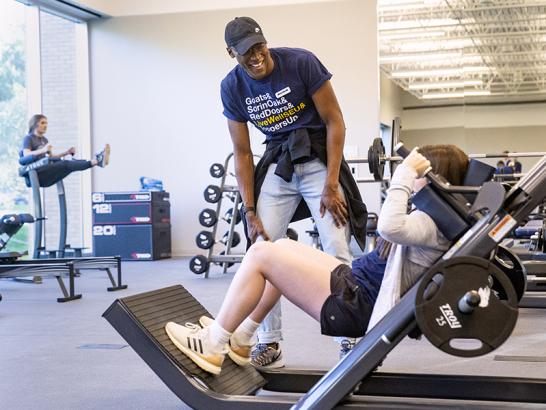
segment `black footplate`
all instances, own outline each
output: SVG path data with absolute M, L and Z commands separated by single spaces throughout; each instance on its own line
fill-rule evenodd
M 103 315 L 128 343 L 167 385 L 169 385 L 167 378 L 172 379 L 165 373 L 171 373 L 176 371 L 175 367 L 187 377 L 196 381 L 214 392 L 227 395 L 245 395 L 253 393 L 265 384 L 264 378 L 252 367 L 239 367 L 226 356 L 221 374 L 217 376 L 212 375 L 202 370 L 176 348 L 167 335 L 164 328 L 167 322 L 172 321 L 183 325 L 187 322 L 198 323 L 198 319 L 203 315 L 213 317 L 181 284 L 169 287 L 116 300 Z

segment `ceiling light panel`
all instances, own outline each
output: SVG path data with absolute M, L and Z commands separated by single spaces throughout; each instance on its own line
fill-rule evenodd
M 379 57 L 380 67 L 393 81 L 419 98 L 428 99 L 472 97 L 485 98 L 492 95 L 510 98 L 522 93 L 540 94 L 544 92 L 546 81 L 546 1 L 520 0 L 473 1 L 467 0 L 378 0 Z M 468 87 L 476 88 L 468 91 Z

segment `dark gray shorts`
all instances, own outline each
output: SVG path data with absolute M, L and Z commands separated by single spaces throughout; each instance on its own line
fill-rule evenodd
M 362 290 L 356 281 L 349 266 L 344 264 L 339 264 L 331 273 L 330 285 L 331 293 L 322 306 L 320 315 L 321 333 L 330 336 L 361 337 L 365 334 L 372 311 L 373 306 L 370 302 L 368 296 Z

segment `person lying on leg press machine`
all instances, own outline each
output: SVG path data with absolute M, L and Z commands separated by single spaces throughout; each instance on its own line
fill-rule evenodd
M 321 332 L 326 335 L 360 337 L 365 334 L 383 277 L 385 259 L 369 260 L 378 254 L 367 254 L 353 263 L 353 268 L 339 262 L 336 258 L 308 246 L 286 239 L 281 239 L 275 242 L 260 242 L 251 246 L 233 280 L 216 320 L 204 317 L 200 319 L 200 325 L 188 323 L 184 326 L 169 321 L 165 327 L 168 336 L 179 349 L 204 370 L 219 375 L 226 352 L 239 366 L 249 364 L 254 334 L 261 321 L 282 295 L 321 323 Z M 379 219 L 378 230 L 384 239 L 404 247 L 405 259 L 402 269 L 402 292 L 410 288 L 424 271 L 434 263 L 449 247 L 451 242 L 443 235 L 431 217 L 419 210 L 407 214 L 407 202 L 412 192 L 420 189 L 427 183 L 422 177 L 430 167 L 453 185 L 462 185 L 469 161 L 464 152 L 451 144 L 414 149 L 396 170 L 391 181 L 391 185 Z M 395 256 L 391 251 L 389 259 Z

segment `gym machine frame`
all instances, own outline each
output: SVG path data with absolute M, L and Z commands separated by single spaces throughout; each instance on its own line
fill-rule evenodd
M 200 370 L 176 348 L 164 333 L 162 325 L 168 320 L 190 320 L 208 312 L 180 285 L 116 301 L 103 315 L 143 359 L 181 400 L 194 408 L 253 409 L 259 406 L 263 409 L 303 409 L 362 408 L 367 406 L 386 408 L 458 408 L 471 407 L 476 409 L 523 408 L 540 408 L 546 401 L 546 379 L 481 376 L 397 374 L 373 372 L 396 345 L 417 327 L 414 309 L 417 295 L 420 279 L 385 316 L 382 320 L 361 339 L 352 350 L 328 372 L 297 370 L 262 371 L 263 380 L 252 379 L 254 369 L 248 368 L 233 369 L 234 364 L 227 358 L 224 371 L 218 376 L 211 376 Z M 508 192 L 497 182 L 487 182 L 487 189 L 474 188 L 478 195 L 476 201 L 488 206 L 473 211 L 489 208 L 446 253 L 442 259 L 447 260 L 457 256 L 471 256 L 486 258 L 508 232 L 508 228 L 521 222 L 546 196 L 546 155 Z M 469 187 L 450 186 L 429 176 L 432 186 L 450 194 L 470 191 Z M 156 323 L 146 323 L 132 305 L 138 303 L 142 312 L 145 299 L 148 309 L 157 309 L 146 313 L 154 316 Z M 281 393 L 305 393 L 298 397 L 286 394 L 254 396 L 260 388 Z M 240 394 L 226 394 L 223 389 L 246 380 L 249 384 L 239 387 Z M 167 302 L 163 292 L 171 292 L 171 299 Z M 157 307 L 158 300 L 165 301 L 164 305 Z
M 70 262 L 50 263 L 27 263 L 30 261 L 14 261 L 5 263 L 0 261 L 0 278 L 14 278 L 35 276 L 37 275 L 44 276 L 55 277 L 63 294 L 63 297 L 57 298 L 57 302 L 61 303 L 79 299 L 83 296 L 75 293 L 75 271 L 74 264 Z M 68 290 L 61 276 L 68 276 Z
M 62 179 L 56 183 L 57 193 L 59 204 L 60 228 L 59 241 L 58 250 L 48 252 L 42 245 L 43 227 L 43 221 L 46 219 L 43 214 L 39 180 L 37 172 L 40 168 L 46 166 L 49 162 L 49 158 L 44 158 L 20 168 L 19 176 L 28 176 L 33 194 L 33 203 L 35 216 L 34 237 L 34 242 L 32 250 L 33 259 L 14 263 L 21 263 L 37 265 L 56 264 L 73 264 L 73 268 L 78 275 L 81 270 L 100 270 L 106 272 L 112 286 L 106 288 L 109 291 L 114 291 L 127 289 L 127 285 L 122 284 L 121 256 L 102 257 L 82 256 L 81 252 L 82 248 L 70 248 L 75 252 L 75 257 L 65 257 L 67 246 L 66 247 L 67 225 L 67 213 L 66 198 L 64 184 Z M 51 258 L 41 258 L 42 251 L 47 252 Z M 117 282 L 111 272 L 111 269 L 117 269 Z

